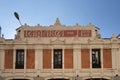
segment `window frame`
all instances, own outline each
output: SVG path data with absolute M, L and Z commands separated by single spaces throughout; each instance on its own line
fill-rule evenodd
M 92 68 L 101 68 L 101 49 L 92 49 L 91 59 L 92 57 L 91 61 L 92 59 Z
M 25 57 L 25 50 L 23 49 L 16 49 L 15 60 L 15 69 L 24 69 Z
M 56 69 L 62 69 L 62 65 L 63 57 L 62 58 L 63 54 L 63 50 L 61 49 L 53 49 L 53 68 Z

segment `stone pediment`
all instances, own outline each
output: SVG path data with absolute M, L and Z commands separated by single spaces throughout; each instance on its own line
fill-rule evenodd
M 65 44 L 65 40 L 59 39 L 61 38 L 57 38 L 55 39 L 50 39 L 50 44 Z
M 102 39 L 96 39 L 92 40 L 88 40 L 89 43 L 104 43 L 104 40 Z
M 12 42 L 14 43 L 18 43 L 16 44 L 20 43 L 18 44 L 23 44 L 27 42 L 28 41 L 24 41 L 22 40 L 17 39 Z

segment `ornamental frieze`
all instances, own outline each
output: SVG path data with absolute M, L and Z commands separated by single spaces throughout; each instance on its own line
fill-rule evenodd
M 25 30 L 24 32 L 24 36 L 25 38 L 36 37 L 36 38 L 39 37 L 77 37 L 75 36 L 80 37 L 91 37 L 92 35 L 91 30 Z

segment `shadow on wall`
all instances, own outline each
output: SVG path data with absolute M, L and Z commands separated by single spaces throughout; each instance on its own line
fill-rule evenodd
M 90 78 L 88 79 L 85 80 L 107 80 L 109 79 L 101 78 Z
M 12 80 L 31 80 L 29 79 L 9 79 Z
M 50 79 L 47 80 L 68 80 L 70 79 L 60 78 L 52 78 Z

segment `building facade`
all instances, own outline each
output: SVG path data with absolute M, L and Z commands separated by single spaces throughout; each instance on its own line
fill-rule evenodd
M 5 39 L 3 35 L 0 38 L 0 79 L 9 80 L 91 80 L 89 79 L 98 80 L 112 80 L 119 79 L 120 71 L 120 39 L 113 34 L 111 38 L 101 38 L 99 31 L 99 28 L 91 24 L 85 25 L 87 26 L 82 26 L 77 24 L 73 26 L 66 26 L 61 24 L 58 18 L 57 18 L 55 23 L 54 25 L 46 26 L 36 25 L 38 26 L 30 26 L 26 24 L 16 29 L 16 32 L 15 39 Z

